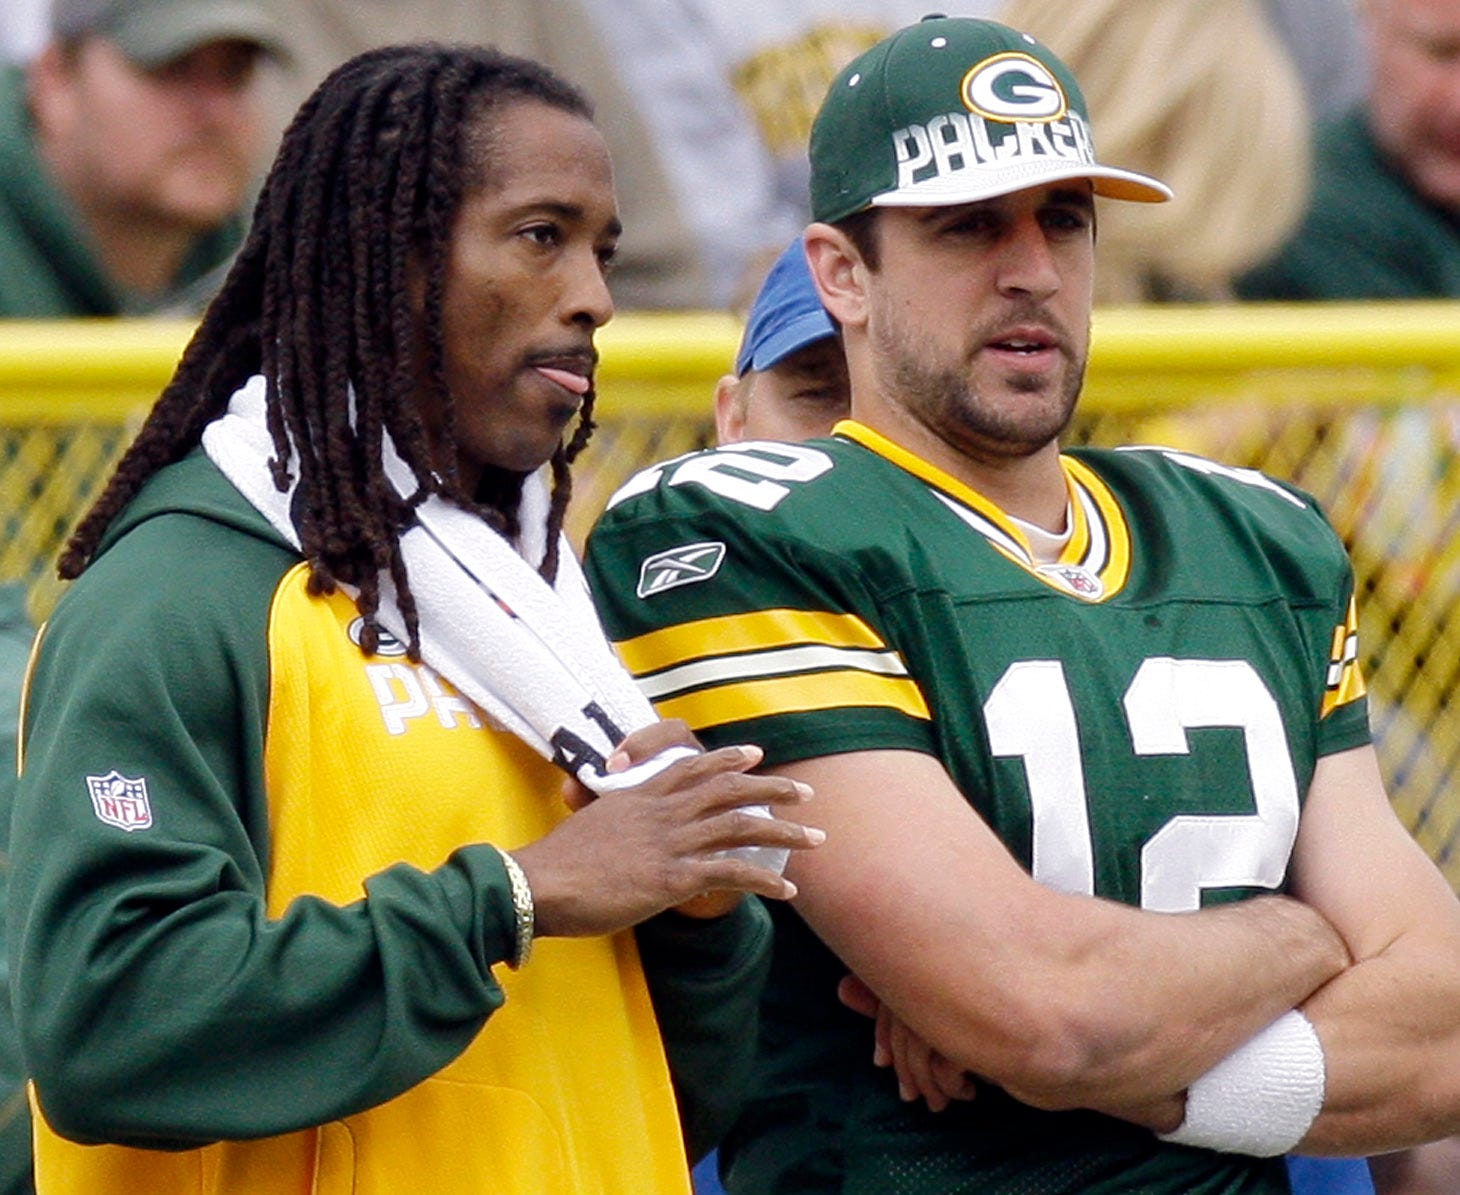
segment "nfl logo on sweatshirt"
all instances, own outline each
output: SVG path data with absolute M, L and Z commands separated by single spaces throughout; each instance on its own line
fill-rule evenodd
M 116 826 L 125 831 L 143 830 L 152 826 L 153 820 L 145 779 L 133 779 L 122 776 L 119 772 L 113 770 L 102 776 L 87 776 L 86 781 L 96 815 L 102 822 Z

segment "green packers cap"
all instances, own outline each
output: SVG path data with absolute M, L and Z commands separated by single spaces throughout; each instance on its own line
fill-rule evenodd
M 834 79 L 814 123 L 810 141 L 812 215 L 815 220 L 834 221 L 870 206 L 939 206 L 971 202 L 1066 179 L 1089 179 L 1097 195 L 1155 203 L 1171 198 L 1171 190 L 1151 177 L 1096 162 L 1085 99 L 1069 69 L 1035 38 L 990 20 L 931 16 L 890 36 L 849 63 Z
M 202 45 L 217 41 L 243 41 L 279 58 L 287 57 L 282 31 L 262 0 L 52 0 L 51 33 L 57 40 L 70 41 L 91 33 L 114 42 L 130 62 L 147 70 L 172 62 Z

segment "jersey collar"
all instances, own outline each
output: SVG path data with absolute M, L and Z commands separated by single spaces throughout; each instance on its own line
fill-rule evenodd
M 1010 515 L 977 491 L 860 422 L 848 419 L 837 423 L 832 433 L 851 440 L 923 481 L 948 508 L 1013 563 L 1052 588 L 1085 601 L 1105 601 L 1121 591 L 1128 580 L 1131 562 L 1131 537 L 1129 524 L 1119 503 L 1109 487 L 1084 463 L 1063 453 L 1058 459 L 1068 488 L 1072 534 L 1056 562 L 1041 565 L 1034 557 L 1027 538 Z

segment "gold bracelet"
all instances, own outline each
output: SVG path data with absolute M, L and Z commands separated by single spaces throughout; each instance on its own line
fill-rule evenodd
M 535 925 L 535 913 L 533 897 L 526 877 L 516 860 L 507 852 L 499 847 L 495 847 L 502 861 L 509 880 L 515 916 L 516 942 L 514 956 L 508 961 L 510 967 L 515 970 L 521 968 L 529 959 L 533 944 Z

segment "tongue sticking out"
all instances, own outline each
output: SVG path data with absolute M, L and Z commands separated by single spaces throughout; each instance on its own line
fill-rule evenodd
M 579 374 L 569 371 L 552 367 L 536 366 L 538 372 L 549 380 L 578 395 L 586 394 L 590 385 L 589 379 Z

